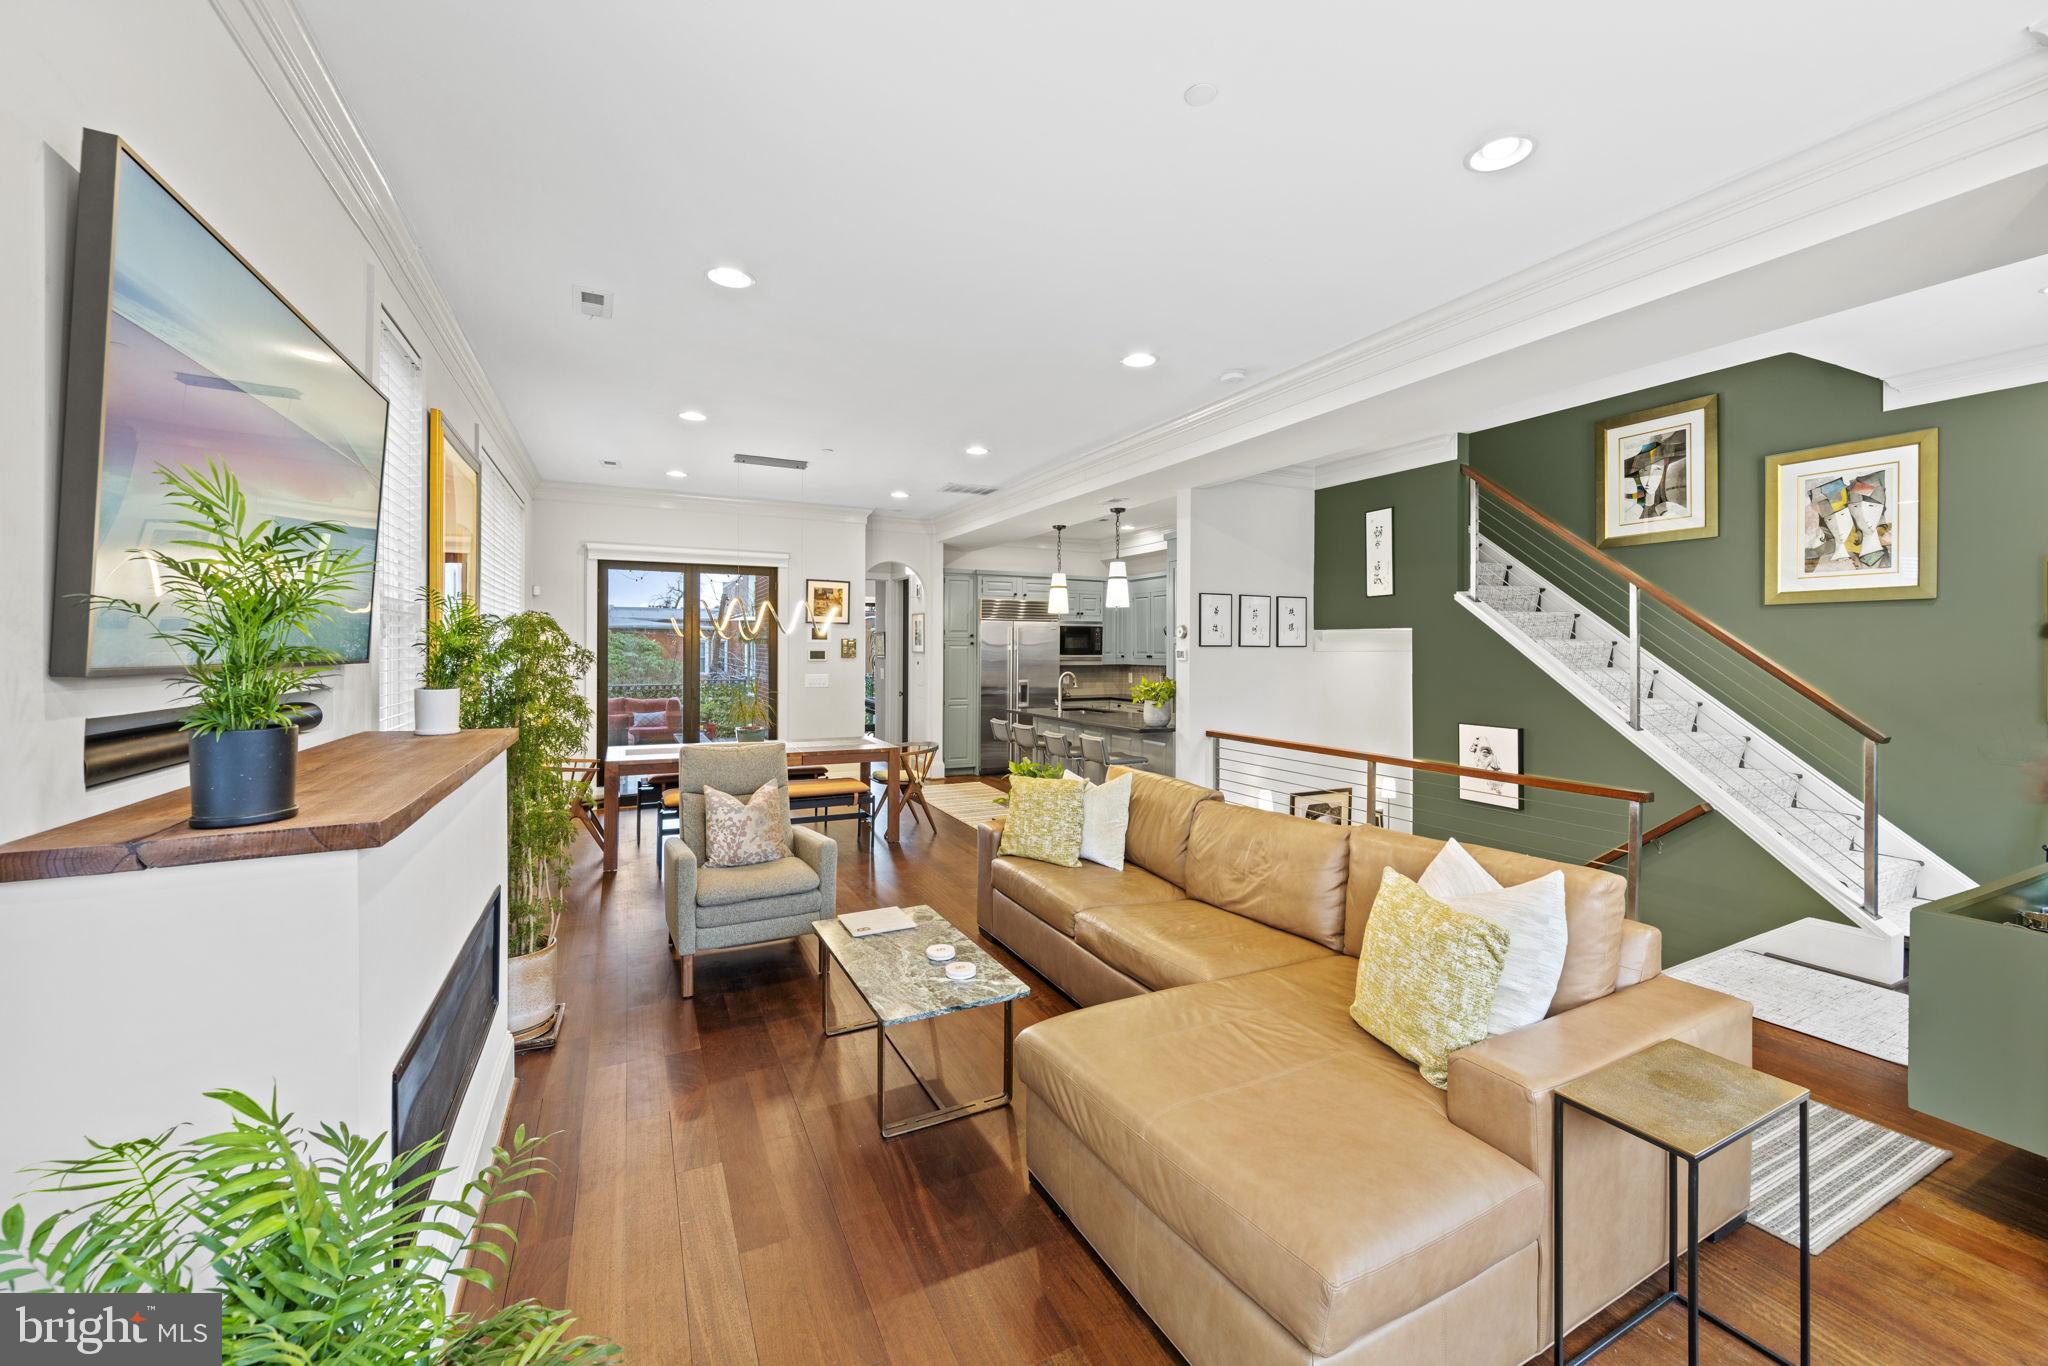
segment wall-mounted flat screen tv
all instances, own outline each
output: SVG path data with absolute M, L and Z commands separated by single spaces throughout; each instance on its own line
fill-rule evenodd
M 88 608 L 87 594 L 112 595 L 149 605 L 160 596 L 150 567 L 134 551 L 161 546 L 180 536 L 159 469 L 222 463 L 238 477 L 255 519 L 289 522 L 333 521 L 346 528 L 341 542 L 374 563 L 389 405 L 367 378 L 120 140 L 111 134 L 87 131 L 84 140 L 78 200 L 49 671 L 55 676 L 173 672 L 178 662 L 141 622 Z M 371 644 L 372 575 L 363 573 L 346 603 L 316 630 L 316 641 L 343 663 L 366 661 Z M 175 629 L 167 605 L 158 622 Z

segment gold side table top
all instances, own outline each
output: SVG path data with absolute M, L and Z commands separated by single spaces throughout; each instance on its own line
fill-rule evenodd
M 1555 1088 L 1557 1096 L 1683 1155 L 1698 1159 L 1774 1114 L 1808 1098 L 1808 1090 L 1678 1040 L 1664 1040 Z

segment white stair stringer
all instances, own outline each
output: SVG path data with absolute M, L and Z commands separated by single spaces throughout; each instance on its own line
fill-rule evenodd
M 1629 643 L 1626 635 L 1512 555 L 1482 537 L 1478 565 L 1479 597 L 1456 594 L 1459 603 L 1780 862 L 1850 923 L 1805 919 L 1750 946 L 1888 984 L 1904 978 L 1904 944 L 1912 905 L 1973 886 L 1973 881 L 1889 821 L 1879 821 L 1879 911 L 1873 916 L 1863 906 L 1862 806 L 1860 794 L 1852 794 L 1646 648 L 1641 659 L 1641 730 L 1629 726 Z

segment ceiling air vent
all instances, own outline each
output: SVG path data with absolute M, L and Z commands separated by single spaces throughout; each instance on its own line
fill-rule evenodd
M 997 487 L 954 482 L 942 485 L 940 491 L 944 493 L 971 495 L 981 497 L 989 496 L 997 491 Z
M 613 313 L 613 297 L 612 293 L 585 289 L 579 289 L 577 293 L 579 311 L 585 315 L 594 318 L 610 318 Z
M 807 460 L 792 459 L 740 453 L 736 453 L 733 457 L 734 464 L 781 469 L 806 470 L 809 464 Z

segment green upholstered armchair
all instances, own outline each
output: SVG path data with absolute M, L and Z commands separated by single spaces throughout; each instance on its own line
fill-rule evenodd
M 666 907 L 671 953 L 677 959 L 681 996 L 693 997 L 695 957 L 701 952 L 792 939 L 810 932 L 811 923 L 834 915 L 837 845 L 828 835 L 789 823 L 787 763 L 783 744 L 771 743 L 688 743 L 679 750 L 680 835 L 667 837 L 664 847 Z M 792 854 L 778 860 L 741 867 L 719 868 L 706 866 L 705 788 L 716 788 L 744 800 L 767 781 L 783 788 L 782 837 Z

